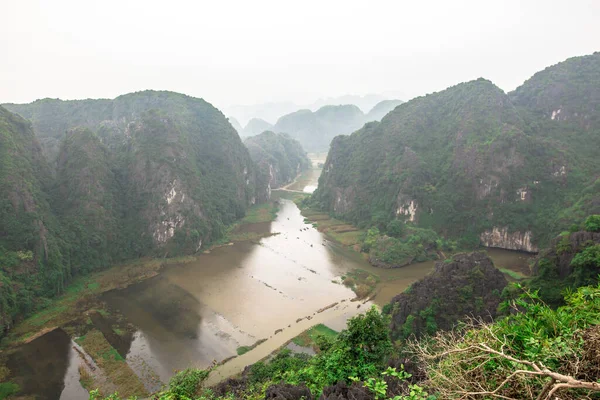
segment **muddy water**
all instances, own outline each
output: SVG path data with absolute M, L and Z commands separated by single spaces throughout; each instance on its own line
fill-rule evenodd
M 202 254 L 194 263 L 170 267 L 157 276 L 123 290 L 106 293 L 103 298 L 112 309 L 120 311 L 138 330 L 133 334 L 124 336 L 120 342 L 106 338 L 125 358 L 150 391 L 159 390 L 161 382 L 167 382 L 176 370 L 192 366 L 202 368 L 234 356 L 239 346 L 250 345 L 261 339 L 268 339 L 249 352 L 222 365 L 209 377 L 208 385 L 239 372 L 246 366 L 262 359 L 300 333 L 320 322 L 338 330 L 344 329 L 346 320 L 374 304 L 382 306 L 433 269 L 434 262 L 415 264 L 400 269 L 386 270 L 370 266 L 361 255 L 341 247 L 330 241 L 305 221 L 295 203 L 282 199 L 280 210 L 275 221 L 241 227 L 247 232 L 276 233 L 257 242 L 241 242 L 215 249 L 208 254 Z M 49 333 L 23 346 L 9 358 L 8 365 L 15 380 L 23 388 L 22 393 L 45 399 L 76 399 L 88 397 L 79 383 L 78 367 L 82 362 L 71 339 L 60 329 Z M 352 302 L 355 294 L 339 283 L 339 277 L 358 267 L 381 277 L 376 296 L 368 303 Z M 498 267 L 526 272 L 528 255 L 490 248 L 488 252 Z M 312 181 L 297 190 L 311 191 L 316 182 Z M 325 311 L 318 311 L 334 303 L 338 303 Z
M 118 310 L 140 330 L 134 337 L 127 359 L 151 367 L 163 381 L 168 380 L 174 370 L 190 366 L 203 367 L 235 355 L 237 347 L 252 344 L 260 339 L 278 338 L 269 340 L 248 354 L 276 348 L 281 339 L 287 340 L 314 324 L 307 319 L 297 324 L 296 320 L 315 314 L 318 310 L 336 302 L 350 303 L 355 293 L 342 285 L 331 282 L 341 275 L 357 268 L 371 268 L 363 259 L 329 242 L 311 225 L 304 223 L 304 218 L 294 203 L 288 200 L 281 200 L 280 210 L 275 221 L 268 225 L 260 224 L 256 229 L 279 234 L 262 239 L 259 243 L 241 242 L 215 249 L 208 254 L 202 254 L 195 263 L 170 267 L 158 276 L 124 290 L 107 293 L 104 298 L 111 308 Z M 319 319 L 324 321 L 346 315 L 350 306 L 320 312 Z M 357 310 L 353 302 L 352 309 Z
M 21 390 L 19 394 L 39 399 L 56 400 L 84 399 L 88 398 L 88 393 L 79 383 L 79 373 L 78 368 L 80 359 L 74 348 L 76 345 L 66 333 L 60 329 L 56 329 L 22 346 L 8 356 L 7 366 L 11 372 L 11 380 L 20 386 Z

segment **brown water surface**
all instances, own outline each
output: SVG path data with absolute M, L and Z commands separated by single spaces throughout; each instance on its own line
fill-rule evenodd
M 245 366 L 260 360 L 314 324 L 323 323 L 337 330 L 344 329 L 347 319 L 375 304 L 381 307 L 433 269 L 434 261 L 416 264 L 398 269 L 381 269 L 370 266 L 361 255 L 333 243 L 304 220 L 297 206 L 292 201 L 281 199 L 278 216 L 273 222 L 241 226 L 242 232 L 278 233 L 255 242 L 247 241 L 214 249 L 210 253 L 201 255 L 192 263 L 168 267 L 155 277 L 124 289 L 104 293 L 103 298 L 112 310 L 117 310 L 138 329 L 134 334 L 116 336 L 111 333 L 110 323 L 95 315 L 93 324 L 106 325 L 102 331 L 143 381 L 149 391 L 158 390 L 162 380 L 165 384 L 176 370 L 192 367 L 204 368 L 234 356 L 238 347 L 252 344 L 261 338 L 267 340 L 242 356 L 237 357 L 221 366 L 210 376 L 207 383 L 211 384 L 241 371 Z M 10 357 L 8 365 L 25 393 L 45 399 L 83 399 L 77 370 L 78 360 L 69 337 L 59 329 L 47 334 L 22 347 Z M 369 302 L 350 301 L 355 297 L 353 292 L 339 283 L 339 277 L 358 268 L 379 276 L 380 280 L 375 297 Z M 488 253 L 499 267 L 522 271 L 528 270 L 527 254 L 489 248 Z M 293 190 L 310 191 L 316 186 L 317 173 Z M 322 312 L 317 311 L 334 303 L 338 304 Z

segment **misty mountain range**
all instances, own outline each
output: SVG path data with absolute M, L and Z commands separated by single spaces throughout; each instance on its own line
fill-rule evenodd
M 323 97 L 309 104 L 299 104 L 289 101 L 271 102 L 249 105 L 233 105 L 223 108 L 224 114 L 234 118 L 244 127 L 252 118 L 261 119 L 273 124 L 282 116 L 296 111 L 302 109 L 308 109 L 315 111 L 326 105 L 354 104 L 358 107 L 365 113 L 372 109 L 376 104 L 382 101 L 392 99 L 405 99 L 406 96 L 402 93 L 397 91 L 386 91 L 381 93 L 374 93 L 363 95 L 353 95 L 349 94 L 331 97 Z

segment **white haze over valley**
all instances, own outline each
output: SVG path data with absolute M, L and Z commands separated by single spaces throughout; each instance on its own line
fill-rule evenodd
M 304 107 L 314 109 L 327 103 L 360 102 L 361 95 L 405 100 L 483 76 L 507 91 L 513 89 L 537 71 L 572 56 L 588 54 L 598 50 L 600 34 L 600 2 L 593 0 L 556 1 L 548 0 L 483 2 L 478 0 L 440 1 L 301 1 L 192 1 L 106 0 L 99 2 L 72 0 L 2 0 L 0 84 L 0 103 L 12 102 L 23 103 L 46 97 L 63 99 L 112 98 L 125 93 L 147 89 L 170 90 L 205 99 L 244 124 L 252 116 L 264 117 L 272 123 L 282 114 Z M 365 113 L 376 101 L 366 101 L 358 105 Z

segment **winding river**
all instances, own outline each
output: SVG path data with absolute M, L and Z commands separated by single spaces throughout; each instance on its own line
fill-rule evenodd
M 242 370 L 245 366 L 260 360 L 314 324 L 323 323 L 337 330 L 343 329 L 347 319 L 373 304 L 383 306 L 412 283 L 426 275 L 433 267 L 433 262 L 422 263 L 395 270 L 383 270 L 372 267 L 359 255 L 333 243 L 304 220 L 297 206 L 290 200 L 281 200 L 280 210 L 274 222 L 255 224 L 246 228 L 262 233 L 274 233 L 258 242 L 241 242 L 215 249 L 199 256 L 195 262 L 166 268 L 157 276 L 123 290 L 104 293 L 103 298 L 111 309 L 123 315 L 137 329 L 118 350 L 150 391 L 157 390 L 175 371 L 192 366 L 203 368 L 235 356 L 237 347 L 251 345 L 261 339 L 267 339 L 252 350 L 221 365 L 210 375 L 208 384 L 215 383 Z M 69 336 L 54 333 L 52 337 L 43 336 L 22 347 L 12 362 L 23 373 L 26 392 L 48 399 L 75 399 L 82 395 L 77 366 L 81 361 Z M 339 277 L 358 268 L 369 271 L 379 276 L 381 281 L 376 296 L 369 302 L 352 301 L 356 295 L 340 283 Z M 504 267 L 515 268 L 526 265 L 527 257 L 520 253 L 492 249 L 489 254 Z M 315 179 L 297 190 L 313 191 L 319 174 L 314 174 Z M 53 368 L 39 363 L 53 364 Z M 335 303 L 333 307 L 319 311 Z

